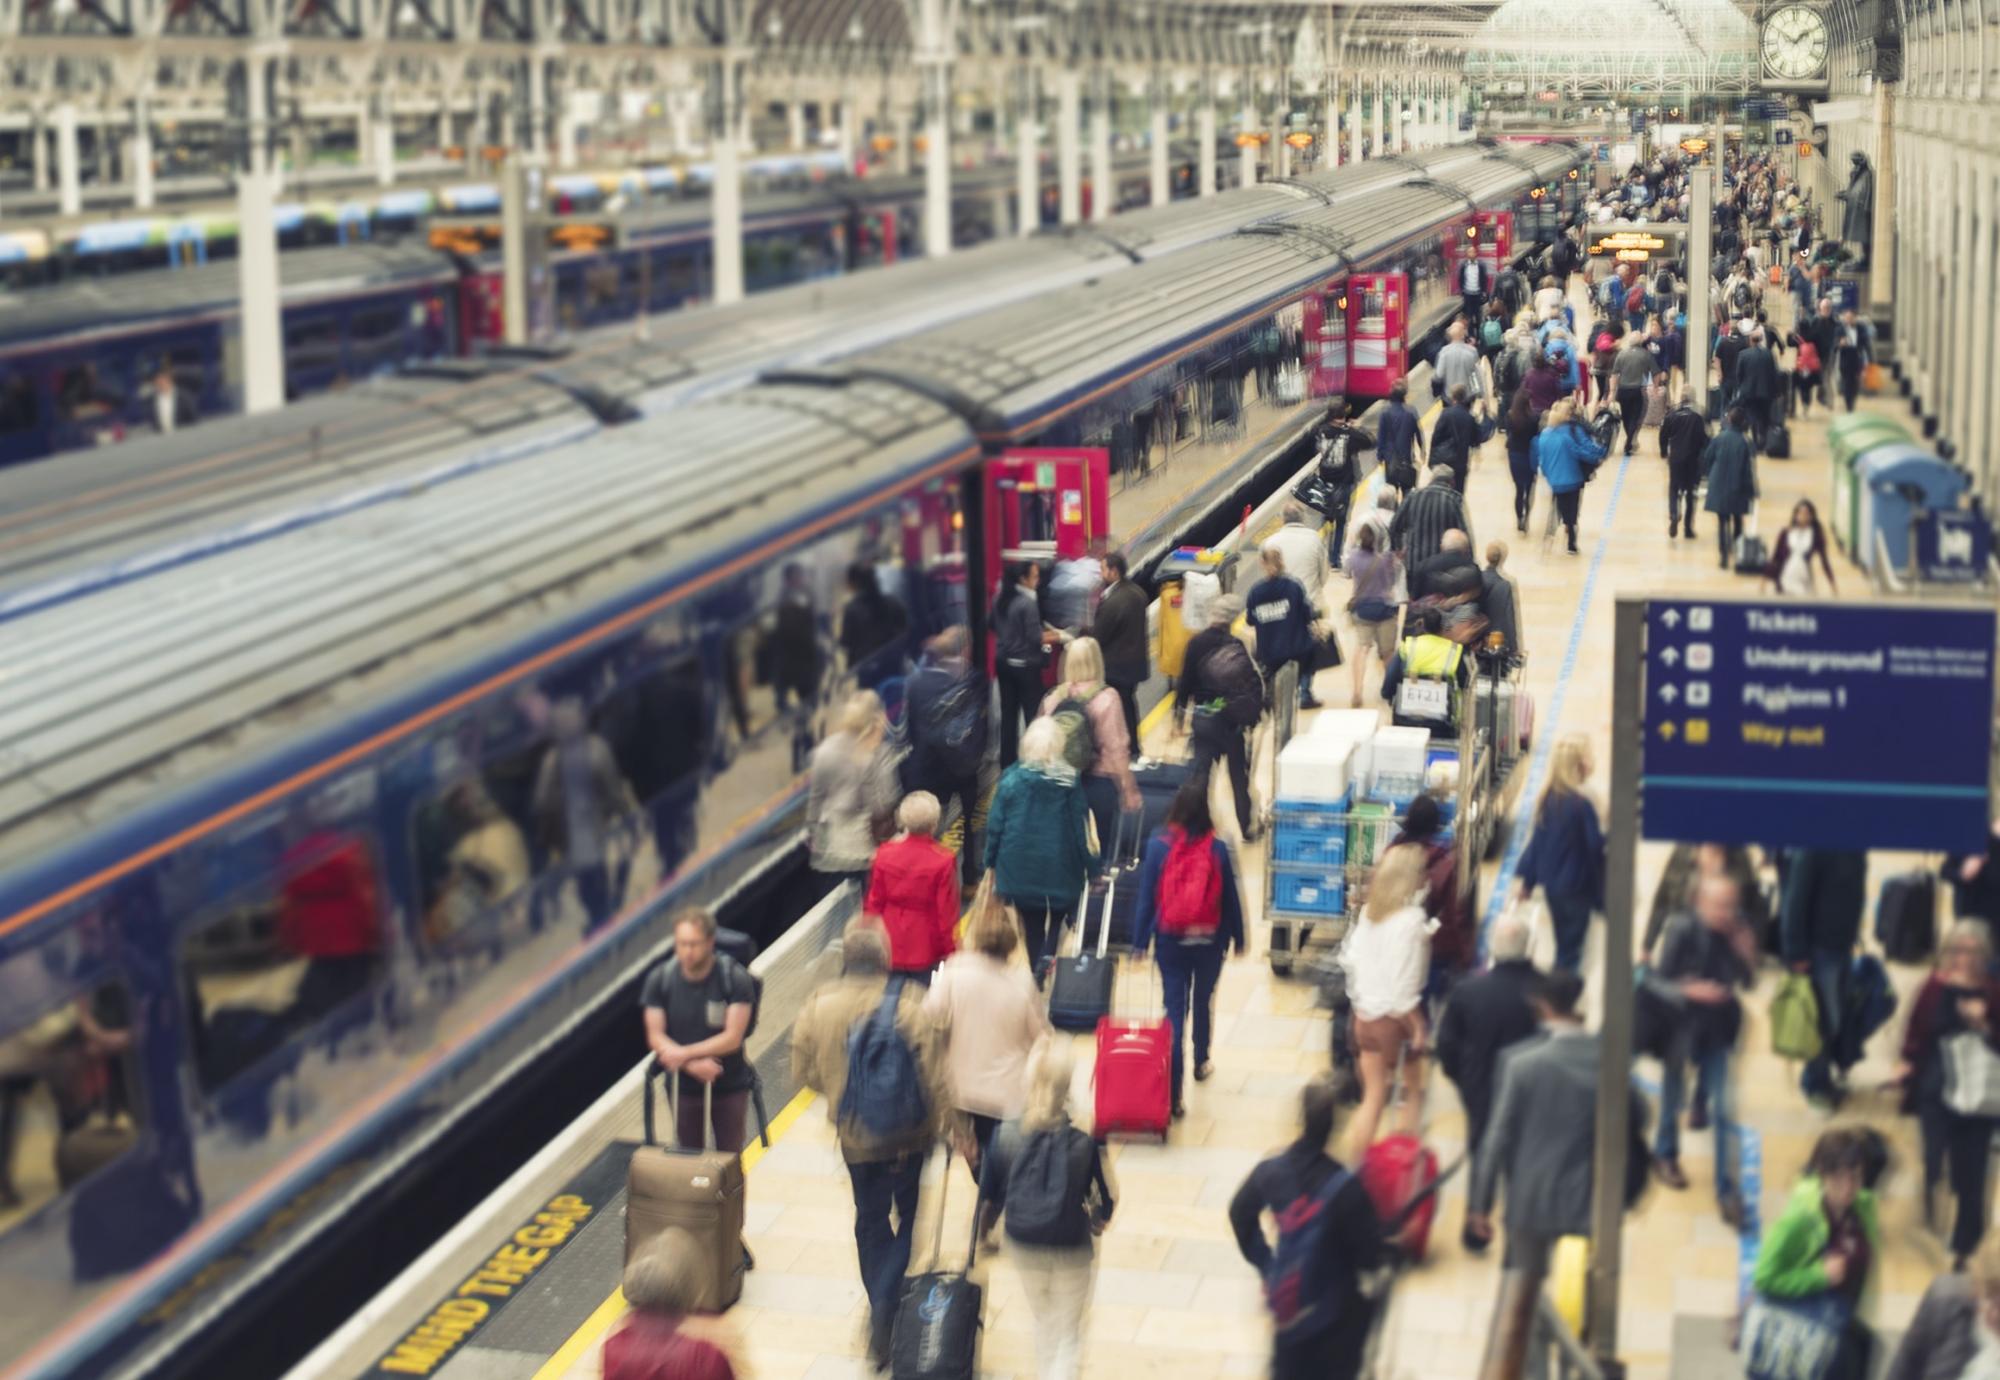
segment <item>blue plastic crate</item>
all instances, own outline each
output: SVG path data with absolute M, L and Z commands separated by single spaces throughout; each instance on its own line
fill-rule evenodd
M 1273 908 L 1284 912 L 1328 916 L 1339 916 L 1345 914 L 1345 879 L 1342 873 L 1317 870 L 1294 870 L 1279 868 L 1273 871 Z
M 1274 803 L 1274 820 L 1280 830 L 1289 827 L 1303 830 L 1334 831 L 1345 827 L 1343 816 L 1350 812 L 1352 800 L 1351 792 L 1338 800 L 1330 802 L 1290 800 L 1280 799 Z
M 1338 823 L 1325 829 L 1290 824 L 1280 816 L 1273 835 L 1273 861 L 1277 863 L 1306 865 L 1318 868 L 1338 868 L 1345 863 L 1347 842 L 1346 828 Z

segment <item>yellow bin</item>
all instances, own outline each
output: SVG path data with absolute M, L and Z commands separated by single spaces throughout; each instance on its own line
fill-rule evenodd
M 1160 590 L 1160 607 L 1155 664 L 1159 672 L 1170 677 L 1178 677 L 1183 668 L 1186 646 L 1190 637 L 1182 618 L 1184 590 L 1180 580 L 1162 583 Z

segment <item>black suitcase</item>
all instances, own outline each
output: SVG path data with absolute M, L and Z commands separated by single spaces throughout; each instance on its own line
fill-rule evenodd
M 1130 950 L 1133 941 L 1138 887 L 1136 864 L 1107 872 L 1107 886 L 1102 892 L 1086 887 L 1076 918 L 1080 939 L 1080 951 L 1093 948 L 1102 956 L 1114 949 L 1121 951 Z M 1104 934 L 1108 924 L 1108 941 Z
M 973 1229 L 964 1270 L 955 1272 L 940 1269 L 945 1202 L 952 1173 L 947 1149 L 936 1212 L 930 1271 L 906 1279 L 894 1321 L 890 1346 L 892 1380 L 975 1380 L 983 1320 L 983 1287 L 968 1277 L 978 1236 L 978 1210 L 975 1206 Z
M 1738 537 L 1733 551 L 1732 566 L 1735 573 L 1761 576 L 1768 563 L 1768 552 L 1763 539 L 1756 535 L 1747 533 Z
M 1781 420 L 1770 424 L 1765 433 L 1763 440 L 1763 452 L 1767 457 L 1780 459 L 1791 458 L 1791 439 L 1787 425 Z
M 1879 895 L 1876 919 L 1876 935 L 1889 961 L 1908 964 L 1930 961 L 1936 946 L 1936 878 L 1928 872 L 1908 872 L 1885 881 Z
M 1109 927 L 1099 924 L 1094 953 L 1084 944 L 1085 918 L 1091 909 L 1093 890 L 1087 883 L 1078 906 L 1077 953 L 1055 959 L 1050 980 L 1049 1017 L 1052 1026 L 1069 1031 L 1093 1031 L 1110 1010 L 1116 962 L 1108 956 Z M 1109 875 L 1098 908 L 1101 913 L 1115 907 L 1120 877 L 1115 869 Z
M 1140 814 L 1136 819 L 1121 820 L 1120 829 L 1127 850 L 1122 860 L 1136 863 L 1142 855 L 1146 841 L 1156 832 L 1165 826 L 1167 813 L 1173 799 L 1194 773 L 1190 763 L 1152 761 L 1142 767 L 1134 766 L 1133 773 L 1142 802 Z

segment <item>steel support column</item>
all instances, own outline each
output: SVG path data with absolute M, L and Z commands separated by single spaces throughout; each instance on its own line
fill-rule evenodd
M 1111 214 L 1116 198 L 1111 162 L 1112 81 L 1107 71 L 1100 68 L 1093 76 L 1090 109 L 1090 146 L 1092 193 L 1089 219 L 1094 222 L 1104 220 Z
M 1080 126 L 1081 116 L 1081 73 L 1066 69 L 1058 73 L 1058 107 L 1056 136 L 1058 161 L 1059 221 L 1064 226 L 1077 224 L 1082 219 Z
M 726 53 L 711 66 L 709 98 L 710 155 L 713 172 L 711 195 L 712 214 L 713 300 L 720 305 L 741 301 L 745 291 L 743 248 L 742 191 L 739 146 L 737 136 L 741 73 L 734 53 Z
M 1036 70 L 1032 64 L 1023 64 L 1020 70 L 1016 95 L 1017 107 L 1015 123 L 1017 234 L 1025 236 L 1035 233 L 1041 225 L 1041 204 L 1039 98 Z
M 1197 153 L 1198 197 L 1208 199 L 1216 194 L 1217 161 L 1216 146 L 1218 121 L 1211 90 L 1204 84 L 1200 107 L 1197 114 L 1197 138 L 1199 147 Z
M 81 181 L 77 107 L 67 101 L 56 107 L 55 118 L 59 212 L 63 217 L 74 217 L 81 213 Z
M 262 168 L 240 174 L 238 185 L 238 261 L 241 355 L 244 385 L 243 408 L 250 415 L 283 407 L 285 396 L 277 238 L 274 212 L 278 175 Z
M 1166 205 L 1171 199 L 1169 132 L 1169 86 L 1163 75 L 1156 73 L 1149 86 L 1149 152 L 1151 205 Z
M 941 258 L 951 252 L 952 228 L 950 179 L 951 101 L 951 59 L 953 40 L 950 17 L 945 0 L 920 0 L 919 61 L 923 84 L 926 139 L 925 166 L 925 253 Z
M 1239 152 L 1239 184 L 1247 188 L 1257 183 L 1258 150 L 1254 141 L 1246 141 L 1241 144 Z M 1248 90 L 1240 109 L 1239 132 L 1244 135 L 1254 134 L 1258 128 L 1257 115 Z
M 142 95 L 133 101 L 133 129 L 128 160 L 135 210 L 151 210 L 155 202 L 154 156 L 150 114 L 146 97 Z

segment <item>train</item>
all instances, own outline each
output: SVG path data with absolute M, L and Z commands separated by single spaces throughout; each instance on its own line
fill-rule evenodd
M 176 424 L 233 412 L 242 396 L 237 266 L 219 258 L 194 266 L 74 280 L 13 295 L 0 312 L 0 465 L 117 441 L 161 426 L 158 378 L 170 370 Z M 497 244 L 497 189 L 478 183 L 441 192 L 446 211 L 434 213 L 429 192 L 393 193 L 393 208 L 409 214 L 404 234 L 299 248 L 279 256 L 286 397 L 294 399 L 386 372 L 408 362 L 462 357 L 492 346 L 502 336 L 502 277 Z M 544 265 L 547 290 L 537 295 L 546 332 L 574 332 L 701 302 L 711 294 L 710 213 L 704 201 L 678 200 L 614 211 L 588 193 L 602 186 L 595 176 L 551 182 L 557 215 Z M 845 180 L 749 196 L 744 209 L 745 286 L 752 292 L 913 257 L 923 196 L 921 178 Z M 954 177 L 954 243 L 971 244 L 1004 231 L 1002 200 L 1015 186 L 1013 169 L 987 168 Z M 1118 206 L 1143 204 L 1150 192 L 1144 158 L 1123 160 L 1114 170 Z M 1193 191 L 1193 165 L 1182 162 L 1172 173 L 1182 196 Z M 1045 221 L 1054 222 L 1056 190 L 1052 179 L 1044 185 Z
M 1080 554 L 1100 540 L 1159 545 L 1197 516 L 1171 499 L 1134 532 L 1109 531 L 1111 495 L 1157 471 L 1158 446 L 1207 446 L 1223 482 L 1261 436 L 1310 417 L 1316 397 L 1379 392 L 1454 304 L 1450 271 L 1468 255 L 1526 257 L 1552 235 L 1576 152 L 1549 144 L 1354 193 L 1369 164 L 1312 178 L 1289 210 L 1094 279 L 995 305 L 602 427 L 537 457 L 102 586 L 2 621 L 12 692 L 0 722 L 0 966 L 22 1205 L 0 1216 L 0 1366 L 7 1377 L 214 1371 L 269 1291 L 463 1152 L 478 1113 L 588 1026 L 630 1019 L 625 995 L 666 944 L 661 917 L 683 904 L 717 904 L 799 857 L 803 759 L 828 707 L 865 682 L 890 701 L 922 640 L 953 625 L 982 633 L 1005 553 Z M 93 1154 L 57 1177 L 69 1127 L 89 1130 Z

